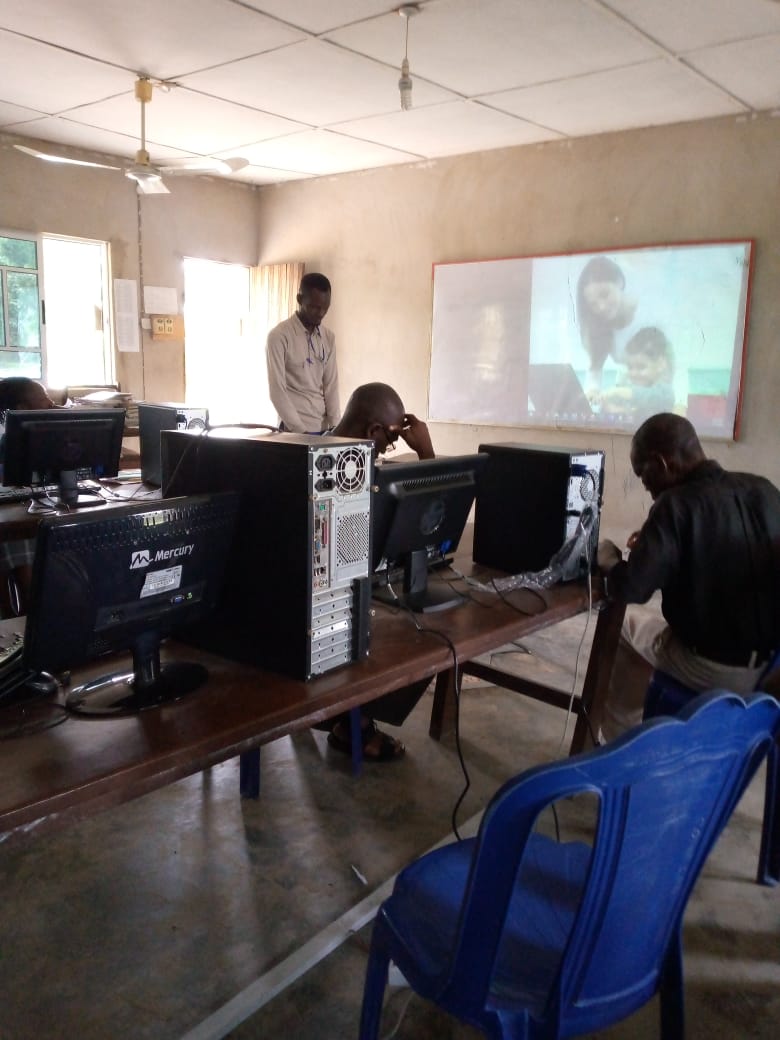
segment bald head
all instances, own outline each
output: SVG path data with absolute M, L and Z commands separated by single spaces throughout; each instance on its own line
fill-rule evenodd
M 384 383 L 375 382 L 361 385 L 353 393 L 348 401 L 341 420 L 333 432 L 339 436 L 371 439 L 375 441 L 379 454 L 383 453 L 398 434 L 393 437 L 389 429 L 400 430 L 403 423 L 405 412 L 403 403 L 400 397 L 392 387 Z
M 632 440 L 631 451 L 632 468 L 654 498 L 663 490 L 681 482 L 689 472 L 706 459 L 694 427 L 687 419 L 672 413 L 660 413 L 649 418 L 638 428 Z

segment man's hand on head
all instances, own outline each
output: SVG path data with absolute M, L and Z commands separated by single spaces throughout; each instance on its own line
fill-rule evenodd
M 599 543 L 597 551 L 597 564 L 600 571 L 604 574 L 608 574 L 614 567 L 618 563 L 622 560 L 622 554 L 619 548 L 611 540 L 604 540 Z
M 400 431 L 400 435 L 409 447 L 417 453 L 419 459 L 434 459 L 435 454 L 427 424 L 412 414 L 408 413 L 404 415 Z

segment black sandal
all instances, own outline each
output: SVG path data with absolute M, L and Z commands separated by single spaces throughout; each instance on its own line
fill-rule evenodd
M 367 720 L 367 725 L 361 726 L 361 741 L 363 749 L 363 759 L 367 762 L 384 762 L 391 761 L 401 758 L 405 753 L 405 745 L 389 735 L 378 729 L 373 720 Z M 329 746 L 351 757 L 352 753 L 351 739 L 341 736 L 333 729 L 327 737 Z M 376 735 L 380 738 L 379 749 L 378 753 L 366 750 Z M 345 725 L 343 722 L 336 725 Z

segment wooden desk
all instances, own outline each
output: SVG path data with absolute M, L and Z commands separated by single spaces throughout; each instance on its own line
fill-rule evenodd
M 0 504 L 0 541 L 34 538 L 40 521 L 47 513 L 30 513 L 28 500 L 18 503 Z M 105 509 L 134 502 L 142 502 L 161 497 L 160 490 L 150 485 L 145 485 L 139 481 L 118 484 L 109 488 L 116 498 L 108 497 L 103 506 L 91 506 L 72 511 L 79 513 L 89 511 L 90 515 L 95 515 Z
M 198 660 L 210 670 L 207 685 L 176 703 L 124 719 L 93 719 L 69 717 L 62 725 L 28 736 L 4 740 L 0 746 L 0 841 L 16 838 L 80 818 L 135 797 L 359 705 L 416 680 L 438 675 L 431 732 L 445 728 L 448 689 L 453 689 L 453 656 L 446 641 L 429 631 L 417 631 L 409 615 L 378 606 L 374 621 L 369 658 L 306 683 L 170 643 L 163 650 L 163 660 Z M 548 608 L 537 614 L 523 614 L 495 597 L 420 619 L 423 627 L 443 632 L 454 645 L 460 663 L 584 610 L 588 603 L 584 587 L 568 585 L 548 590 Z M 124 658 L 109 658 L 76 673 L 75 682 L 119 668 Z
M 570 691 L 561 691 L 477 661 L 466 662 L 462 669 L 462 673 L 482 678 L 491 683 L 565 710 L 571 710 L 577 717 L 569 753 L 576 754 L 595 744 L 600 727 L 626 604 L 601 600 L 597 605 L 599 613 L 581 695 L 572 697 Z M 446 704 L 451 692 L 445 686 L 442 692 L 442 705 Z M 444 685 L 448 680 L 447 675 L 436 679 Z

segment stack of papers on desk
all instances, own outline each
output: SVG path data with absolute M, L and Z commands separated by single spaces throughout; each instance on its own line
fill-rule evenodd
M 83 396 L 76 397 L 72 401 L 72 406 L 80 408 L 123 408 L 127 411 L 126 420 L 126 426 L 133 427 L 138 425 L 137 405 L 133 400 L 133 394 L 125 393 L 111 389 L 94 390 Z
M 74 406 L 83 407 L 103 408 L 110 407 L 121 407 L 126 408 L 132 400 L 132 394 L 108 389 L 93 391 L 86 395 L 74 398 L 72 402 Z

